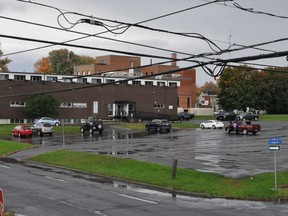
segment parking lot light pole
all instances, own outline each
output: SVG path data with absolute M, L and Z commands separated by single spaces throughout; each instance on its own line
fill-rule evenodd
M 63 149 L 65 149 L 65 139 L 64 126 L 64 119 L 62 119 L 62 129 L 63 143 Z

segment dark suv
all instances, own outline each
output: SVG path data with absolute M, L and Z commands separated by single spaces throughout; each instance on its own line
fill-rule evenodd
M 233 121 L 235 120 L 237 115 L 233 112 L 226 112 L 224 113 L 218 114 L 216 115 L 216 119 L 220 121 Z
M 147 131 L 153 130 L 157 130 L 155 131 L 160 132 L 165 131 L 170 132 L 171 128 L 171 125 L 168 120 L 164 119 L 154 119 L 154 120 L 147 122 L 145 127 Z
M 95 117 L 89 117 L 85 124 L 81 125 L 80 129 L 81 133 L 84 133 L 85 131 L 89 131 L 90 134 L 92 134 L 95 132 L 93 131 L 98 131 L 100 135 L 101 133 L 102 135 L 102 133 L 104 129 L 102 120 L 100 120 Z

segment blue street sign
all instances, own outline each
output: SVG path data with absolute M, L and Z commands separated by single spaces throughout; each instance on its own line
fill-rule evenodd
M 271 137 L 268 141 L 268 144 L 271 145 L 277 145 L 282 144 L 282 140 L 281 142 L 280 138 L 276 137 L 272 138 Z

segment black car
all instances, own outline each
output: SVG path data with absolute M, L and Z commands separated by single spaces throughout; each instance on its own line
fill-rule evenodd
M 171 128 L 171 125 L 167 119 L 154 119 L 154 120 L 147 122 L 145 127 L 147 131 L 153 130 L 157 130 L 155 131 L 160 132 L 165 131 L 170 132 Z
M 253 120 L 257 121 L 259 118 L 259 114 L 255 114 L 251 112 L 246 112 L 248 113 L 242 113 L 239 115 L 237 115 L 236 119 L 239 120 Z
M 104 129 L 102 120 L 100 120 L 95 117 L 89 117 L 85 124 L 81 125 L 80 129 L 81 133 L 84 133 L 85 131 L 89 131 L 90 134 L 92 134 L 96 131 L 100 132 L 99 133 L 99 134 L 103 134 L 102 133 Z
M 218 114 L 216 115 L 216 119 L 220 121 L 233 121 L 235 120 L 237 115 L 233 112 L 226 112 L 224 113 Z
M 184 112 L 181 112 L 177 114 L 177 120 L 181 121 L 185 120 L 189 121 L 189 120 L 194 118 L 195 115 L 193 114 L 188 113 Z

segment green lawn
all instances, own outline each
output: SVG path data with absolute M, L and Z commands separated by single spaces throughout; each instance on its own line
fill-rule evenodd
M 9 141 L 4 140 L 0 140 L 0 157 L 3 156 L 11 154 L 11 153 L 27 149 L 33 147 L 33 145 L 25 143 L 20 143 Z
M 132 181 L 162 187 L 169 189 L 200 194 L 204 196 L 237 199 L 262 200 L 288 199 L 288 189 L 284 188 L 288 185 L 288 172 L 278 172 L 278 190 L 274 192 L 274 173 L 265 173 L 240 179 L 227 178 L 217 174 L 210 173 L 181 168 L 177 168 L 177 174 L 175 179 L 171 179 L 172 168 L 168 166 L 139 161 L 131 159 L 125 159 L 108 156 L 89 153 L 60 150 L 61 151 L 52 152 L 36 156 L 28 160 L 65 167 L 86 172 L 106 176 L 111 176 L 120 179 Z

